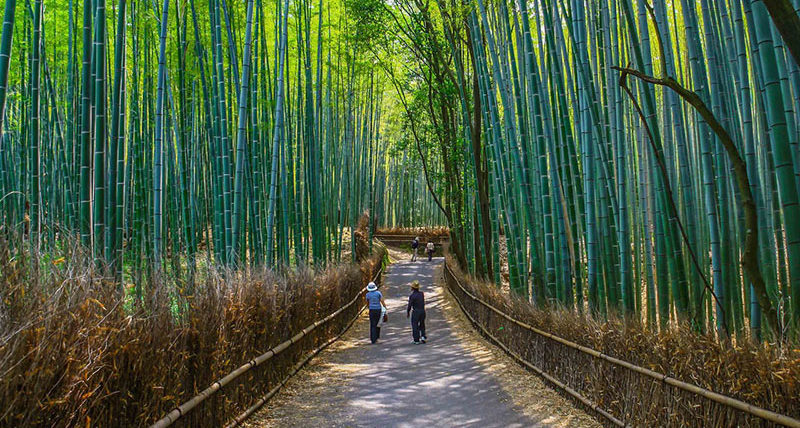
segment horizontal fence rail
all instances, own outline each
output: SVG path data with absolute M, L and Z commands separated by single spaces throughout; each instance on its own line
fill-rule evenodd
M 433 255 L 438 257 L 444 254 L 445 250 L 444 247 L 450 244 L 449 235 L 443 235 L 432 237 L 428 237 L 423 234 L 414 235 L 402 234 L 380 233 L 376 233 L 373 237 L 379 240 L 386 245 L 410 248 L 411 242 L 415 237 L 419 237 L 420 240 L 418 252 L 418 256 L 422 257 L 427 255 L 425 247 L 428 242 L 432 242 L 436 245 Z
M 363 293 L 359 292 L 353 299 L 324 318 L 315 322 L 285 341 L 277 345 L 260 355 L 237 368 L 222 378 L 212 383 L 209 387 L 176 408 L 152 425 L 151 428 L 163 428 L 171 425 L 189 413 L 199 405 L 213 396 L 223 388 L 244 374 L 268 361 L 286 350 L 319 327 L 334 319 L 361 299 Z M 292 369 L 289 375 L 281 381 L 261 399 L 254 405 L 248 408 L 245 412 L 234 419 L 232 426 L 239 424 L 257 410 L 270 398 L 295 374 L 314 356 L 341 336 L 363 312 L 363 306 L 342 331 L 334 337 L 315 349 Z M 378 282 L 383 272 L 383 265 L 381 261 L 377 272 L 373 277 L 371 282 Z
M 420 246 L 423 247 L 429 240 L 435 244 L 449 243 L 449 236 L 445 235 L 433 236 L 429 237 L 423 234 L 413 235 L 405 234 L 377 233 L 373 235 L 373 237 L 383 242 L 389 242 L 393 243 L 398 242 L 407 243 L 410 245 L 411 241 L 416 237 L 420 237 Z
M 232 428 L 239 425 L 251 416 L 268 401 L 296 374 L 313 358 L 330 345 L 339 339 L 358 319 L 366 307 L 365 304 L 359 311 L 348 323 L 346 327 L 338 334 L 327 341 L 322 345 L 310 352 L 303 360 L 296 364 L 290 373 L 277 385 L 273 388 L 253 405 L 246 410 L 225 427 Z
M 467 317 L 506 352 L 584 404 L 604 417 L 614 425 L 625 426 L 627 425 L 608 411 L 604 410 L 570 386 L 536 366 L 518 353 L 513 351 L 508 344 L 504 343 L 489 331 L 487 327 L 474 318 L 456 292 L 461 293 L 492 313 L 520 328 L 597 360 L 601 360 L 614 366 L 675 388 L 689 394 L 702 397 L 719 405 L 742 412 L 767 422 L 795 428 L 800 428 L 800 420 L 750 404 L 674 378 L 627 362 L 538 329 L 514 318 L 472 293 L 463 286 L 448 264 L 444 262 L 445 279 L 448 283 L 448 288 Z M 631 396 L 629 392 L 619 391 L 620 396 L 618 399 L 623 401 Z M 691 404 L 681 403 L 674 407 L 691 406 Z M 630 411 L 631 407 L 622 403 L 622 407 Z M 724 419 L 731 415 L 717 415 Z M 538 352 L 550 352 L 550 350 L 541 350 Z M 672 413 L 668 412 L 667 417 Z

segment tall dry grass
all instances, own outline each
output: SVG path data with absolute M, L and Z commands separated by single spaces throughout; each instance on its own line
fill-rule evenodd
M 193 298 L 182 298 L 172 291 L 178 288 L 181 278 L 165 278 L 157 283 L 150 280 L 142 287 L 149 292 L 140 303 L 125 299 L 89 262 L 80 249 L 71 248 L 35 272 L 20 254 L 12 254 L 0 239 L 0 426 L 142 426 L 153 422 L 240 365 L 262 353 L 352 300 L 382 263 L 385 249 L 378 248 L 358 266 L 334 266 L 318 273 L 304 267 L 278 276 L 265 268 L 226 272 L 212 270 L 199 280 Z M 228 387 L 191 415 L 184 424 L 195 426 L 217 426 L 228 420 L 281 380 L 304 354 L 338 333 L 356 313 L 358 304 L 269 362 Z
M 611 356 L 766 409 L 800 419 L 800 350 L 789 346 L 779 347 L 768 344 L 740 343 L 721 343 L 710 335 L 697 334 L 688 324 L 681 324 L 659 333 L 640 323 L 616 318 L 600 320 L 558 308 L 538 309 L 522 299 L 513 297 L 492 284 L 475 280 L 457 269 L 454 259 L 447 262 L 460 282 L 473 294 L 516 319 L 544 331 Z M 514 352 L 571 387 L 620 419 L 636 426 L 772 426 L 763 421 L 681 390 L 592 357 L 509 322 L 463 294 L 451 280 L 447 285 L 459 298 L 473 317 Z

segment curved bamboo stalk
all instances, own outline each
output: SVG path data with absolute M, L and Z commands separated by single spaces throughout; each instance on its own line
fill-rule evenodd
M 757 293 L 759 304 L 773 332 L 780 337 L 781 333 L 778 322 L 777 312 L 769 299 L 759 263 L 758 217 L 745 162 L 729 134 L 719 122 L 711 111 L 697 94 L 686 89 L 676 81 L 669 77 L 660 79 L 649 76 L 631 68 L 612 67 L 622 73 L 620 79 L 620 84 L 628 91 L 627 86 L 624 86 L 624 80 L 628 74 L 632 75 L 648 83 L 667 87 L 677 93 L 700 114 L 718 137 L 726 152 L 735 172 L 742 205 L 744 209 L 746 233 L 741 263 Z

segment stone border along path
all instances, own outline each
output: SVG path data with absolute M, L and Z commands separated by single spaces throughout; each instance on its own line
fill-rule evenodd
M 460 427 L 601 426 L 598 422 L 546 385 L 535 375 L 526 371 L 499 350 L 478 336 L 440 285 L 442 258 L 429 262 L 399 262 L 387 268 L 382 289 L 389 312 L 389 322 L 383 327 L 378 345 L 370 345 L 366 312 L 342 338 L 309 363 L 278 395 L 245 424 L 250 427 Z M 419 280 L 426 297 L 428 344 L 416 345 L 411 343 L 410 324 L 404 315 L 410 283 L 414 279 Z

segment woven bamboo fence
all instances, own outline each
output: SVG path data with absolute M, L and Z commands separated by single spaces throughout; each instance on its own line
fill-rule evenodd
M 220 415 L 213 414 L 217 408 L 239 408 L 241 412 L 227 426 L 235 426 L 241 423 L 254 413 L 279 391 L 281 387 L 305 365 L 312 358 L 342 335 L 361 314 L 365 306 L 356 303 L 363 301 L 363 291 L 358 293 L 348 302 L 330 314 L 316 321 L 287 340 L 275 346 L 237 368 L 170 412 L 151 426 L 151 428 L 163 428 L 177 424 L 192 427 L 208 426 L 209 421 L 220 421 Z M 249 394 L 240 394 L 243 389 L 253 391 L 267 391 L 262 397 L 256 396 L 252 403 L 220 403 L 229 395 L 242 397 Z M 380 263 L 372 278 L 373 282 L 379 283 L 384 268 Z M 238 394 L 225 394 L 239 388 Z
M 609 426 L 667 426 L 766 427 L 779 426 L 800 427 L 800 420 L 759 407 L 621 360 L 546 332 L 518 320 L 472 293 L 458 278 L 449 266 L 445 264 L 444 275 L 447 287 L 465 314 L 480 331 L 518 361 L 603 418 Z

